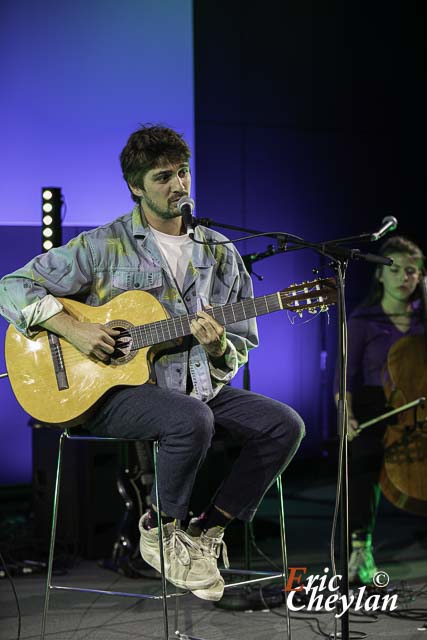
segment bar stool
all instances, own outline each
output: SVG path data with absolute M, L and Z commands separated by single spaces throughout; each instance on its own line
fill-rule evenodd
M 95 435 L 75 435 L 68 429 L 64 429 L 59 439 L 55 486 L 54 491 L 51 530 L 43 613 L 40 639 L 45 640 L 46 627 L 51 593 L 54 590 L 65 592 L 78 591 L 76 592 L 128 597 L 149 600 L 161 600 L 163 611 L 164 640 L 169 640 L 169 624 L 167 604 L 168 599 L 175 598 L 175 626 L 174 637 L 183 640 L 204 640 L 185 634 L 181 634 L 178 629 L 178 604 L 179 596 L 185 595 L 190 592 L 168 593 L 164 567 L 163 531 L 161 524 L 161 506 L 159 498 L 157 464 L 159 445 L 158 441 L 153 441 L 154 481 L 158 517 L 159 541 L 161 572 L 161 595 L 93 589 L 83 587 L 52 584 L 52 576 L 61 483 L 61 476 L 64 446 L 67 441 L 109 442 L 132 442 L 131 439 L 94 436 Z M 255 576 L 252 578 L 230 583 L 225 585 L 225 589 L 278 579 L 285 581 L 288 573 L 287 564 L 283 495 L 281 476 L 276 481 L 279 499 L 280 515 L 280 527 L 283 570 L 282 574 L 263 571 L 237 570 L 221 570 L 221 573 L 245 576 Z M 289 613 L 285 599 L 287 637 L 290 638 L 290 624 Z

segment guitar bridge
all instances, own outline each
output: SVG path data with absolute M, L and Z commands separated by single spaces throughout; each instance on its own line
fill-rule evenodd
M 68 389 L 69 385 L 64 364 L 61 345 L 60 342 L 59 337 L 55 334 L 48 332 L 48 340 L 54 368 L 58 389 L 60 391 Z

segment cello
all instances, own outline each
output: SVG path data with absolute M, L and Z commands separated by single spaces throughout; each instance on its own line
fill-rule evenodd
M 397 420 L 387 426 L 384 436 L 384 457 L 380 477 L 381 490 L 390 502 L 398 508 L 420 515 L 427 515 L 427 409 L 425 401 L 427 394 L 427 276 L 420 281 L 424 309 L 425 335 L 414 335 L 401 337 L 389 350 L 385 367 L 383 387 L 388 404 L 393 410 L 360 425 L 361 430 L 381 420 L 395 415 Z

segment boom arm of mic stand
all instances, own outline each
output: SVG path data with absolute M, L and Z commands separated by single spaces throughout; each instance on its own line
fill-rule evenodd
M 351 259 L 356 260 L 362 260 L 376 264 L 389 266 L 393 264 L 393 260 L 391 258 L 369 253 L 361 253 L 359 249 L 349 249 L 349 248 L 332 245 L 328 243 L 323 243 L 318 246 L 321 248 L 321 252 L 329 256 L 334 259 L 343 260 L 347 260 Z
M 353 236 L 345 237 L 327 241 L 321 243 L 319 244 L 336 245 L 345 244 L 349 243 L 366 242 L 372 242 L 372 233 L 363 233 Z
M 369 253 L 363 253 L 358 249 L 353 249 L 339 246 L 340 244 L 350 240 L 359 241 L 371 241 L 372 234 L 366 233 L 355 236 L 316 243 L 307 241 L 295 235 L 284 232 L 265 232 L 217 222 L 208 218 L 197 218 L 197 224 L 201 224 L 208 227 L 213 226 L 229 229 L 260 236 L 275 238 L 279 242 L 279 246 L 277 250 L 259 254 L 259 259 L 275 253 L 299 250 L 306 248 L 310 248 L 319 253 L 327 256 L 335 260 L 343 261 L 351 259 L 366 260 L 364 261 L 388 266 L 394 263 L 390 258 L 384 257 Z M 288 246 L 288 241 L 293 242 L 294 246 Z
M 209 218 L 201 218 L 197 217 L 196 219 L 197 223 L 207 227 L 215 226 L 221 228 L 239 231 L 256 235 L 263 235 L 275 237 L 276 239 L 277 233 L 272 233 L 270 234 L 262 232 L 258 230 L 249 229 L 233 225 L 222 223 L 220 223 Z

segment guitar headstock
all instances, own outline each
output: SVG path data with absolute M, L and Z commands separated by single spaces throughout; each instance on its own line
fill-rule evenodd
M 302 282 L 301 284 L 295 284 L 279 292 L 281 299 L 284 308 L 302 315 L 302 311 L 307 310 L 312 313 L 327 311 L 330 306 L 335 304 L 337 300 L 337 289 L 335 277 L 322 278 L 311 281 Z

